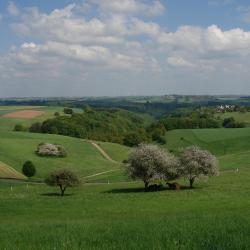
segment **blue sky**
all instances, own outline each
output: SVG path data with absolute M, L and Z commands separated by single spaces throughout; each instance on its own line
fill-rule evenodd
M 78 0 L 74 1 L 64 0 L 32 0 L 7 1 L 3 0 L 0 3 L 0 97 L 21 96 L 68 96 L 137 95 L 180 94 L 250 94 L 249 75 L 250 55 L 250 2 L 246 0 L 164 0 Z

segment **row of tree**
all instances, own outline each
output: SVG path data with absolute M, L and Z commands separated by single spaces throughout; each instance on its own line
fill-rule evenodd
M 178 158 L 172 154 L 160 148 L 156 145 L 141 144 L 139 147 L 133 149 L 133 150 L 129 157 L 128 162 L 126 166 L 126 170 L 129 176 L 134 180 L 139 179 L 143 181 L 145 186 L 145 191 L 149 190 L 149 183 L 156 181 L 164 181 L 167 183 L 174 180 L 181 178 L 185 178 L 189 180 L 189 185 L 192 189 L 194 181 L 198 178 L 202 176 L 214 176 L 219 173 L 217 160 L 216 157 L 206 150 L 203 150 L 196 146 L 192 146 L 185 149 Z

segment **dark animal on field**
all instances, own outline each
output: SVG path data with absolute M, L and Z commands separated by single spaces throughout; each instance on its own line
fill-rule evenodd
M 147 192 L 151 192 L 158 191 L 161 189 L 162 185 L 152 184 L 154 185 L 149 185 L 147 189 Z
M 173 183 L 166 183 L 169 187 L 169 189 L 174 190 L 180 190 L 181 188 L 180 184 L 179 184 L 175 182 Z

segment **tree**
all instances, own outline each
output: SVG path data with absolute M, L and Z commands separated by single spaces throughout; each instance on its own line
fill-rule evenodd
M 22 171 L 25 176 L 29 177 L 33 177 L 35 175 L 36 171 L 36 169 L 34 165 L 31 161 L 26 161 L 23 165 Z
M 133 132 L 126 134 L 123 140 L 123 144 L 130 147 L 137 146 L 142 143 L 144 143 L 148 141 L 148 138 L 146 133 L 144 129 L 139 129 L 135 132 Z
M 41 132 L 42 128 L 41 130 L 42 124 L 39 122 L 35 122 L 37 123 L 33 123 L 29 129 L 29 132 L 34 133 L 41 133 L 42 131 Z
M 177 173 L 176 164 L 177 162 L 175 157 L 169 153 L 161 149 L 156 145 L 141 144 L 138 148 L 133 149 L 129 157 L 128 162 L 126 166 L 126 170 L 129 176 L 133 179 L 140 179 L 144 182 L 145 190 L 147 190 L 150 182 L 155 179 L 172 179 Z
M 64 194 L 67 188 L 70 187 L 78 186 L 80 183 L 80 181 L 76 174 L 69 170 L 65 169 L 64 170 L 60 170 L 50 173 L 50 174 L 46 179 L 45 181 L 47 185 L 52 186 L 57 186 L 59 187 L 61 192 L 61 196 L 64 196 Z
M 26 131 L 26 128 L 21 124 L 16 124 L 14 128 L 14 131 L 19 131 L 17 132 Z
M 223 127 L 228 128 L 241 128 L 245 127 L 245 124 L 243 122 L 239 122 L 235 121 L 236 120 L 232 117 L 227 117 L 229 118 L 225 118 L 223 122 Z
M 74 113 L 73 110 L 74 109 L 68 108 L 64 108 L 63 112 L 66 114 L 71 114 L 72 115 Z
M 193 184 L 196 178 L 198 178 L 202 176 L 208 176 L 208 177 L 217 175 L 219 172 L 218 167 L 218 163 L 216 157 L 209 152 L 210 151 L 200 149 L 198 146 L 193 146 L 186 148 L 182 153 L 180 159 L 181 163 L 178 169 L 179 174 L 183 177 L 188 179 L 190 184 L 190 188 L 193 188 Z

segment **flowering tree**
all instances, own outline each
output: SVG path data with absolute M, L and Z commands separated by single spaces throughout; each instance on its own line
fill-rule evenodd
M 145 190 L 147 190 L 150 182 L 155 179 L 171 179 L 177 176 L 177 160 L 174 156 L 155 145 L 140 144 L 137 148 L 133 149 L 129 157 L 129 163 L 126 167 L 127 172 L 132 179 L 140 179 L 144 182 Z
M 218 175 L 219 172 L 218 167 L 218 163 L 216 157 L 206 150 L 202 150 L 197 146 L 192 146 L 187 148 L 183 151 L 183 152 L 180 158 L 181 163 L 179 166 L 178 171 L 180 175 L 188 179 L 190 184 L 190 188 L 192 188 L 194 183 L 195 179 L 200 177 L 203 176 L 213 176 Z

